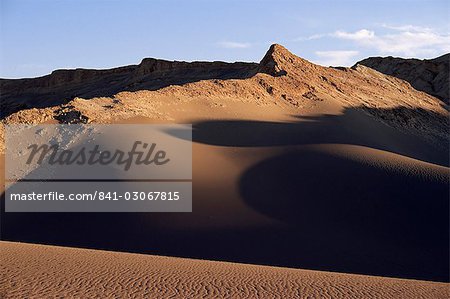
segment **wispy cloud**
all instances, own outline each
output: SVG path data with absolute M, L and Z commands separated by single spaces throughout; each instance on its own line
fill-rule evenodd
M 355 32 L 336 31 L 333 35 L 332 33 L 331 36 L 344 39 L 359 41 L 365 41 L 369 39 L 373 39 L 375 36 L 375 32 L 366 29 L 362 29 Z
M 381 55 L 395 55 L 412 57 L 431 56 L 438 55 L 446 52 L 450 52 L 450 32 L 441 32 L 433 28 L 413 25 L 409 24 L 403 25 L 398 25 L 380 24 L 374 29 L 370 29 L 364 28 L 354 31 L 339 30 L 334 32 L 322 34 L 317 34 L 305 37 L 300 37 L 293 40 L 296 41 L 311 41 L 321 39 L 339 39 L 342 43 L 346 41 L 350 43 L 346 47 L 358 47 L 357 49 L 362 52 L 364 48 L 368 50 L 372 53 L 377 53 Z M 337 51 L 327 51 L 332 53 Z M 344 53 L 349 51 L 340 51 Z
M 242 49 L 251 47 L 251 43 L 241 42 L 226 41 L 222 41 L 217 43 L 218 46 L 223 48 L 234 49 Z
M 298 37 L 292 40 L 295 41 L 307 41 L 320 39 L 328 35 L 326 34 L 313 34 L 315 35 L 311 35 L 306 37 Z
M 354 63 L 353 58 L 359 54 L 359 53 L 360 52 L 351 50 L 345 51 L 346 50 L 342 51 L 316 51 L 315 54 L 319 59 L 318 59 L 313 62 L 326 66 L 348 66 Z
M 378 34 L 374 31 L 366 29 L 362 29 L 354 32 L 340 31 L 335 32 L 330 36 L 340 39 L 353 41 L 356 45 L 374 49 L 383 54 L 395 54 L 409 56 L 418 56 L 424 54 L 439 54 L 439 52 L 445 52 L 450 51 L 450 35 L 437 32 L 429 28 L 410 25 L 394 26 L 383 25 L 383 27 L 391 30 L 392 32 L 384 34 Z
M 427 32 L 425 31 L 432 32 L 433 30 L 433 29 L 429 27 L 425 27 L 412 25 L 404 25 L 396 26 L 383 23 L 382 25 L 381 23 L 381 27 L 394 30 L 403 31 L 408 31 Z

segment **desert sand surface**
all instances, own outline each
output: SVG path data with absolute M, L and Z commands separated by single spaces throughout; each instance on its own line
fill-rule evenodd
M 1 242 L 1 258 L 0 295 L 4 298 L 126 298 L 386 298 L 449 298 L 449 284 L 442 283 L 314 271 L 262 266 L 167 257 L 59 247 L 9 242 Z
M 91 70 L 60 71 L 37 79 L 2 80 L 2 102 L 8 106 L 1 124 L 58 122 L 68 123 L 191 123 L 193 127 L 193 213 L 5 213 L 2 200 L 2 240 L 111 250 L 169 256 L 401 278 L 410 280 L 275 268 L 94 251 L 100 262 L 92 261 L 83 250 L 2 243 L 2 249 L 18 259 L 29 260 L 25 252 L 32 249 L 43 256 L 27 264 L 41 266 L 42 272 L 58 270 L 43 263 L 56 249 L 59 258 L 86 266 L 81 275 L 100 282 L 99 272 L 110 273 L 107 267 L 134 269 L 143 277 L 142 284 L 126 280 L 120 287 L 135 292 L 144 292 L 146 283 L 152 283 L 143 265 L 159 261 L 159 270 L 166 261 L 179 272 L 176 284 L 187 285 L 196 277 L 195 282 L 208 281 L 196 289 L 205 288 L 210 284 L 207 267 L 214 267 L 229 284 L 213 277 L 211 293 L 216 292 L 260 292 L 261 297 L 275 297 L 279 289 L 295 296 L 299 289 L 314 297 L 335 297 L 386 298 L 442 297 L 448 285 L 423 281 L 449 282 L 449 203 L 448 106 L 439 99 L 415 89 L 407 82 L 360 65 L 350 68 L 327 68 L 316 65 L 294 55 L 280 45 L 273 45 L 259 64 L 181 63 L 145 59 L 140 65 L 98 72 Z M 190 272 L 177 268 L 175 261 L 186 261 Z M 25 283 L 23 288 L 16 284 L 17 292 L 32 291 Z M 266 296 L 270 286 L 280 288 Z M 283 279 L 273 278 L 270 273 L 279 273 Z M 166 278 L 171 269 L 150 272 L 164 271 Z

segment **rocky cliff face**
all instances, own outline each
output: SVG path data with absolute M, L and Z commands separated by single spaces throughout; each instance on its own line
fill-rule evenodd
M 401 72 L 406 76 L 418 77 L 417 82 L 429 82 L 429 88 L 445 97 L 445 90 L 448 85 L 448 64 L 445 57 L 428 62 L 413 61 L 405 67 L 394 59 L 391 65 L 384 59 L 370 59 L 351 68 L 329 68 L 316 65 L 293 54 L 281 45 L 272 45 L 260 63 L 190 62 L 177 62 L 145 58 L 140 64 L 106 70 L 58 70 L 47 76 L 31 79 L 1 80 L 1 97 L 2 123 L 12 123 L 17 122 L 36 123 L 50 119 L 62 122 L 105 122 L 137 116 L 157 118 L 178 119 L 174 115 L 179 109 L 209 109 L 213 107 L 224 107 L 238 103 L 253 103 L 239 108 L 257 109 L 254 107 L 284 107 L 286 113 L 294 115 L 310 113 L 313 108 L 321 106 L 317 113 L 328 114 L 350 107 L 358 109 L 391 126 L 419 135 L 437 144 L 448 144 L 448 106 L 436 98 L 412 87 L 408 82 L 382 73 L 363 65 L 379 65 L 392 72 Z M 190 107 L 174 108 L 185 103 Z M 413 73 L 417 69 L 422 71 Z
M 449 84 L 450 80 L 450 53 L 437 58 L 428 60 L 410 59 L 406 59 L 390 57 L 371 57 L 363 60 L 357 63 L 374 69 L 384 74 L 396 77 L 404 80 L 408 82 L 416 89 L 427 93 L 440 99 L 447 104 L 449 104 L 449 94 L 450 88 Z
M 65 70 L 57 70 L 46 76 L 28 79 L 0 79 L 1 98 L 0 109 L 2 118 L 23 109 L 40 108 L 63 104 L 76 97 L 92 98 L 102 96 L 111 96 L 121 91 L 156 90 L 171 85 L 179 85 L 191 82 L 210 79 L 241 79 L 251 77 L 257 72 L 258 64 L 254 63 L 196 62 L 188 62 L 170 61 L 146 58 L 140 64 L 104 70 L 85 69 Z

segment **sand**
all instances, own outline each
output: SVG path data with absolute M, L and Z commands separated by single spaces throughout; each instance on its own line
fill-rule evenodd
M 0 295 L 4 298 L 52 298 L 57 297 L 88 298 L 385 298 L 448 298 L 449 284 L 440 283 L 368 276 L 261 266 L 136 254 L 112 252 L 8 242 L 0 242 L 1 260 Z
M 193 123 L 193 213 L 125 214 L 2 213 L 2 238 L 6 240 L 143 253 L 148 255 L 127 254 L 3 242 L 1 246 L 4 271 L 2 287 L 10 296 L 44 295 L 48 292 L 65 292 L 69 296 L 96 295 L 105 297 L 114 292 L 140 295 L 152 291 L 152 297 L 196 297 L 221 295 L 225 297 L 259 297 L 400 298 L 446 298 L 448 283 L 448 178 L 448 144 L 442 141 L 448 138 L 448 113 L 438 99 L 415 90 L 407 83 L 363 67 L 341 70 L 315 66 L 279 48 L 265 66 L 276 65 L 249 78 L 200 80 L 182 85 L 173 85 L 157 90 L 124 91 L 112 96 L 74 98 L 62 109 L 60 105 L 22 110 L 9 115 L 2 123 L 43 123 L 61 116 L 61 109 L 77 117 L 83 114 L 91 123 Z M 314 271 L 217 262 L 224 261 L 318 270 Z M 216 261 L 159 257 L 154 255 L 174 256 Z M 279 76 L 281 70 L 287 71 L 287 76 Z M 366 274 L 335 274 L 330 272 Z

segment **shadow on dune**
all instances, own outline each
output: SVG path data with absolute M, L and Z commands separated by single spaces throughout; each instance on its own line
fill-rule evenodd
M 297 116 L 298 122 L 274 122 L 247 120 L 218 120 L 206 121 L 193 124 L 193 138 L 195 142 L 222 146 L 241 147 L 281 146 L 315 144 L 348 144 L 359 145 L 391 152 L 417 159 L 445 166 L 449 166 L 448 123 L 447 117 L 424 109 L 410 109 L 402 107 L 391 109 L 376 109 L 363 107 L 365 108 L 346 108 L 341 115 L 328 114 L 315 116 Z M 426 142 L 423 138 L 402 132 L 374 119 L 375 116 L 389 123 L 396 122 L 398 127 L 407 128 L 408 124 L 413 124 L 415 132 L 426 138 L 431 137 L 435 143 Z
M 4 213 L 4 194 L 2 200 L 2 239 L 9 240 L 166 255 L 334 271 L 441 281 L 449 281 L 448 265 L 449 235 L 448 174 L 444 180 L 412 174 L 406 175 L 399 170 L 380 168 L 312 150 L 290 148 L 288 152 L 275 154 L 244 171 L 237 181 L 242 201 L 252 209 L 284 224 L 271 227 L 218 228 L 215 218 L 211 217 L 214 206 L 208 199 L 215 196 L 214 192 L 205 195 L 204 182 L 196 180 L 195 171 L 193 179 L 193 213 Z M 254 121 L 207 121 L 193 124 L 193 142 L 234 147 L 284 146 L 323 143 L 334 144 L 353 144 L 376 148 L 443 165 L 448 165 L 448 148 L 439 150 L 413 135 L 404 134 L 381 123 L 357 109 L 347 109 L 344 114 L 302 118 L 296 123 L 285 123 Z M 211 224 L 198 229 L 184 229 L 200 221 Z M 165 228 L 164 223 L 180 223 L 179 229 Z M 228 220 L 231 225 L 238 216 L 230 215 Z
M 288 223 L 292 229 L 290 249 L 279 254 L 288 255 L 297 264 L 311 268 L 344 272 L 368 273 L 389 276 L 411 277 L 442 280 L 448 280 L 448 244 L 449 240 L 448 213 L 448 177 L 440 179 L 405 174 L 401 171 L 379 168 L 324 153 L 309 151 L 296 151 L 273 157 L 254 166 L 243 174 L 239 182 L 242 197 L 249 206 L 269 216 Z
M 317 151 L 303 150 L 277 155 L 261 162 L 244 172 L 239 182 L 242 198 L 247 205 L 268 216 L 287 223 L 290 228 L 281 233 L 285 239 L 268 238 L 267 242 L 278 248 L 279 259 L 284 264 L 323 270 L 448 281 L 449 221 L 449 196 L 448 173 L 441 178 L 413 173 L 408 173 L 401 169 L 383 168 Z M 446 117 L 423 109 L 409 109 L 401 107 L 393 109 L 364 109 L 370 116 L 357 109 L 347 108 L 342 115 L 325 115 L 314 117 L 300 117 L 298 123 L 281 123 L 257 121 L 210 121 L 194 124 L 194 141 L 222 146 L 243 147 L 280 146 L 318 144 L 352 144 L 386 151 L 448 167 L 448 138 L 448 121 Z M 434 146 L 418 137 L 399 131 L 374 120 L 373 115 L 385 121 L 395 120 L 400 125 L 415 124 L 415 128 L 427 132 L 427 126 L 438 130 L 428 133 L 434 137 Z

